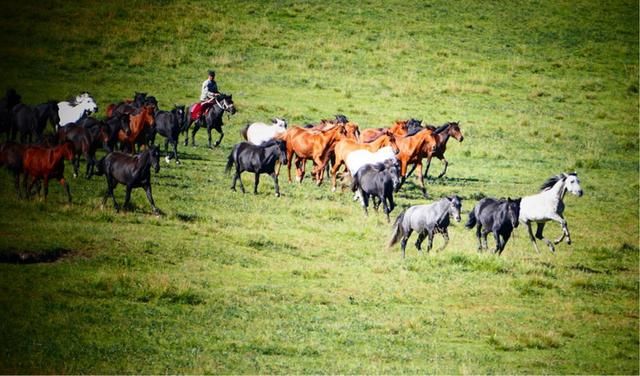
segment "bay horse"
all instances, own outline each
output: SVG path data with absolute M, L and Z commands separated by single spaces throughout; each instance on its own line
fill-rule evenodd
M 192 146 L 196 146 L 195 141 L 195 135 L 202 125 L 206 125 L 208 136 L 208 147 L 212 149 L 212 143 L 211 130 L 214 129 L 221 135 L 215 144 L 215 147 L 219 146 L 224 136 L 224 133 L 222 129 L 223 123 L 222 119 L 225 111 L 231 115 L 236 113 L 236 109 L 231 95 L 221 94 L 213 98 L 211 107 L 206 111 L 202 111 L 197 117 L 194 109 L 201 103 L 197 103 L 191 106 L 189 110 L 189 115 L 183 130 L 186 134 L 185 142 L 185 146 L 188 145 L 189 129 L 192 123 L 194 126 L 191 136 L 192 142 Z
M 64 127 L 59 128 L 57 133 L 58 143 L 68 142 L 73 143 L 74 149 L 74 157 L 72 161 L 72 165 L 74 171 L 73 176 L 77 177 L 79 173 L 80 155 L 84 157 L 87 163 L 85 179 L 90 179 L 93 175 L 96 162 L 95 156 L 97 149 L 108 143 L 109 139 L 109 128 L 104 122 L 91 118 L 87 118 L 79 123 L 71 123 Z
M 469 218 L 464 227 L 471 229 L 476 225 L 476 236 L 479 242 L 478 251 L 488 248 L 487 237 L 489 232 L 493 233 L 496 244 L 495 253 L 501 255 L 509 239 L 514 228 L 518 228 L 518 223 L 521 199 L 513 199 L 509 198 L 505 199 L 483 198 L 476 205 L 469 214 Z
M 5 143 L 0 145 L 0 166 L 5 166 L 14 177 L 14 183 L 17 195 L 21 196 L 19 184 L 20 176 L 23 172 L 23 157 L 26 146 L 15 142 L 8 141 Z
M 407 242 L 413 231 L 417 231 L 418 235 L 415 245 L 420 254 L 423 252 L 421 246 L 424 239 L 428 237 L 428 241 L 427 252 L 431 251 L 434 235 L 438 233 L 442 234 L 445 242 L 439 250 L 440 252 L 445 248 L 449 241 L 448 230 L 451 215 L 459 223 L 461 219 L 460 215 L 462 204 L 462 199 L 455 195 L 449 197 L 445 197 L 431 204 L 418 205 L 412 206 L 398 216 L 394 223 L 392 235 L 387 247 L 391 247 L 401 240 L 402 259 L 405 259 L 405 251 Z
M 396 154 L 399 150 L 394 135 L 389 130 L 385 130 L 381 136 L 369 143 L 360 143 L 348 138 L 339 141 L 335 144 L 334 151 L 335 157 L 331 171 L 332 181 L 332 190 L 336 191 L 336 178 L 338 170 L 344 164 L 346 167 L 346 161 L 349 154 L 354 151 L 359 150 L 366 150 L 374 152 L 385 146 L 391 146 Z
M 564 219 L 563 214 L 565 207 L 563 200 L 565 193 L 569 192 L 579 197 L 583 196 L 583 191 L 577 174 L 575 173 L 562 173 L 548 179 L 541 187 L 541 192 L 533 195 L 523 197 L 520 203 L 519 221 L 527 226 L 528 233 L 536 251 L 540 253 L 536 243 L 536 238 L 545 242 L 548 246 L 551 252 L 555 252 L 554 244 L 558 244 L 566 237 L 567 244 L 571 244 L 571 239 L 566 220 Z M 543 237 L 543 230 L 546 222 L 553 221 L 557 222 L 561 225 L 563 233 L 559 238 L 553 242 Z M 533 222 L 537 223 L 537 230 L 534 238 L 531 226 Z
M 153 212 L 156 215 L 160 214 L 160 210 L 156 207 L 152 196 L 151 181 L 151 168 L 153 167 L 157 174 L 160 169 L 159 159 L 160 155 L 157 145 L 152 147 L 134 155 L 130 155 L 125 153 L 115 151 L 108 154 L 97 163 L 96 175 L 105 175 L 107 183 L 107 191 L 103 199 L 102 204 L 103 206 L 110 195 L 117 212 L 120 208 L 116 201 L 114 194 L 114 189 L 118 184 L 122 184 L 126 186 L 125 197 L 123 207 L 128 208 L 132 189 L 142 187 L 145 191 Z
M 457 141 L 462 142 L 464 138 L 459 126 L 459 122 L 448 122 L 443 125 L 444 126 L 436 127 L 428 125 L 427 128 L 433 131 L 433 135 L 436 141 L 436 145 L 432 152 L 428 154 L 424 175 L 428 177 L 428 172 L 432 158 L 435 157 L 444 162 L 444 169 L 437 178 L 443 177 L 446 173 L 448 165 L 448 162 L 444 156 L 446 150 L 446 146 L 450 137 L 454 137 Z M 415 168 L 415 165 L 412 170 L 408 174 L 409 177 Z
M 408 135 L 412 135 L 423 129 L 421 120 L 409 119 L 407 120 L 397 120 L 388 128 L 369 128 L 362 131 L 360 135 L 360 141 L 364 143 L 371 142 L 379 137 L 389 131 L 397 137 L 404 137 Z
M 285 132 L 286 132 L 288 124 L 283 118 L 273 118 L 270 125 L 260 122 L 249 124 L 241 129 L 241 136 L 247 141 L 255 145 L 259 145 L 271 140 L 276 136 Z
M 83 92 L 71 100 L 58 102 L 58 113 L 59 121 L 58 126 L 64 126 L 72 122 L 76 122 L 82 118 L 98 111 L 98 107 L 93 97 L 87 92 Z
M 38 146 L 28 146 L 25 150 L 23 155 L 24 189 L 28 198 L 34 184 L 40 180 L 43 180 L 44 190 L 44 200 L 46 201 L 48 193 L 48 183 L 50 179 L 57 179 L 64 188 L 68 198 L 68 202 L 71 203 L 71 196 L 69 186 L 64 177 L 64 159 L 72 160 L 74 154 L 73 143 L 66 142 L 61 145 L 49 148 Z M 31 182 L 28 184 L 29 177 L 31 177 Z
M 165 138 L 165 153 L 167 153 L 169 144 L 171 144 L 173 149 L 172 154 L 168 154 L 164 157 L 168 164 L 173 157 L 175 160 L 176 164 L 180 164 L 177 151 L 178 138 L 185 116 L 185 105 L 174 105 L 174 108 L 170 111 L 156 110 L 155 115 L 155 125 L 152 137 L 152 144 L 155 139 L 155 133 L 158 133 Z
M 130 135 L 130 130 L 129 126 L 130 120 L 130 114 L 122 114 L 120 115 L 115 115 L 110 118 L 106 119 L 104 122 L 106 126 L 105 130 L 108 134 L 108 140 L 104 148 L 109 152 L 114 151 L 118 140 L 118 134 L 122 131 L 126 135 Z
M 257 189 L 259 182 L 259 174 L 264 173 L 268 174 L 274 179 L 275 194 L 278 198 L 280 195 L 278 180 L 278 175 L 275 169 L 275 165 L 278 160 L 282 164 L 287 163 L 286 148 L 283 141 L 279 140 L 271 140 L 258 146 L 247 142 L 242 142 L 235 145 L 230 154 L 224 171 L 228 173 L 235 162 L 236 168 L 232 183 L 231 189 L 235 191 L 236 182 L 239 181 L 242 192 L 245 193 L 240 174 L 244 171 L 253 172 L 255 175 L 254 194 L 257 194 Z
M 141 141 L 140 139 L 146 137 L 147 131 L 154 125 L 154 107 L 145 105 L 139 109 L 136 113 L 129 115 L 129 133 L 122 129 L 118 131 L 117 136 L 122 146 L 128 146 L 128 151 L 134 154 L 136 142 Z
M 422 159 L 427 157 L 432 154 L 436 146 L 436 140 L 433 135 L 433 131 L 429 129 L 423 129 L 414 135 L 396 139 L 396 143 L 398 147 L 399 151 L 396 156 L 400 162 L 401 168 L 401 175 L 402 177 L 400 187 L 408 177 L 407 170 L 409 164 L 414 164 L 418 169 L 418 178 L 423 195 L 426 199 L 427 193 L 424 183 L 424 177 L 422 171 Z

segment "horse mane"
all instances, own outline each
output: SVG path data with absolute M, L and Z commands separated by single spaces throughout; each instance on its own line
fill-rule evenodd
M 282 142 L 283 142 L 283 140 L 275 138 L 261 144 L 260 146 L 263 148 L 271 147 L 272 146 L 277 145 Z
M 449 122 L 446 123 L 441 126 L 435 129 L 435 133 L 439 134 L 446 130 L 447 129 L 453 124 Z
M 554 176 L 553 176 L 546 180 L 542 185 L 540 189 L 541 191 L 545 191 L 551 189 L 554 185 L 560 181 L 564 180 L 569 175 L 563 174 L 559 174 Z

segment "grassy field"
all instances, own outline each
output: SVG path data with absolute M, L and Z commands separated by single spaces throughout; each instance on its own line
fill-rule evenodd
M 208 68 L 216 68 L 220 90 L 232 94 L 239 112 L 225 121 L 225 138 L 218 149 L 205 149 L 206 131 L 198 132 L 199 147 L 178 147 L 183 165 L 165 164 L 153 179 L 154 197 L 164 216 L 153 216 L 143 191 L 133 192 L 133 211 L 116 214 L 111 205 L 100 206 L 106 187 L 103 178 L 69 179 L 74 203 L 67 206 L 61 187 L 52 185 L 48 202 L 17 200 L 9 173 L 0 171 L 0 257 L 24 252 L 63 256 L 53 263 L 0 265 L 0 373 L 246 373 L 639 374 L 639 253 L 638 2 L 619 0 L 609 2 L 532 0 L 515 2 L 435 1 L 234 2 L 130 1 L 37 2 L 25 0 L 0 13 L 0 91 L 13 86 L 27 103 L 35 104 L 89 90 L 97 99 L 102 117 L 106 106 L 141 90 L 157 97 L 162 109 L 196 101 Z M 365 216 L 348 191 L 332 193 L 328 184 L 289 184 L 281 177 L 282 198 L 274 198 L 271 180 L 264 176 L 257 196 L 230 192 L 231 177 L 223 172 L 227 157 L 244 124 L 283 115 L 292 125 L 318 121 L 342 112 L 362 128 L 389 126 L 393 120 L 414 117 L 435 125 L 459 119 L 466 140 L 448 143 L 448 176 L 427 182 L 431 200 L 454 193 L 463 197 L 463 219 L 481 196 L 521 196 L 534 193 L 547 178 L 564 171 L 577 171 L 586 195 L 565 197 L 573 245 L 559 244 L 556 254 L 534 252 L 525 230 L 519 227 L 501 257 L 477 253 L 474 233 L 455 223 L 450 229 L 451 241 L 444 251 L 418 256 L 411 240 L 405 261 L 397 248 L 386 248 L 391 229 L 380 212 Z M 397 196 L 398 209 L 425 202 L 413 178 Z M 559 225 L 547 226 L 548 237 L 560 235 Z M 443 166 L 436 160 L 430 170 L 435 175 Z M 121 203 L 125 191 L 119 186 L 115 193 Z M 250 188 L 252 175 L 243 178 Z

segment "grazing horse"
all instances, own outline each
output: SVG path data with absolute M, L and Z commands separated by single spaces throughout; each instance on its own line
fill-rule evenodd
M 132 189 L 141 187 L 145 189 L 146 194 L 154 214 L 160 214 L 159 210 L 155 205 L 152 195 L 151 182 L 151 168 L 152 166 L 157 174 L 160 170 L 159 157 L 159 149 L 155 146 L 134 155 L 130 155 L 120 152 L 115 151 L 108 154 L 97 163 L 96 175 L 105 175 L 107 183 L 107 192 L 103 198 L 102 205 L 104 205 L 108 197 L 112 197 L 114 207 L 118 212 L 120 208 L 116 201 L 114 194 L 114 189 L 119 183 L 125 185 L 126 189 L 123 207 L 128 208 Z
M 147 131 L 151 128 L 154 123 L 154 110 L 152 106 L 143 106 L 138 112 L 129 116 L 129 133 L 121 129 L 117 135 L 122 146 L 127 146 L 130 153 L 135 153 L 135 145 L 141 138 L 146 137 Z
M 83 155 L 87 163 L 85 179 L 90 179 L 94 172 L 94 168 L 96 161 L 95 155 L 98 148 L 108 143 L 109 139 L 109 130 L 106 124 L 93 118 L 86 118 L 78 124 L 71 123 L 64 127 L 59 128 L 57 134 L 58 142 L 61 143 L 68 141 L 72 143 L 74 147 L 74 157 L 72 163 L 74 171 L 74 177 L 78 177 L 80 161 L 80 155 Z
M 513 200 L 509 198 L 500 200 L 492 198 L 485 198 L 480 200 L 469 214 L 469 218 L 464 227 L 471 229 L 476 225 L 476 236 L 479 242 L 478 251 L 483 250 L 483 239 L 484 241 L 484 248 L 488 250 L 487 235 L 491 231 L 495 237 L 496 247 L 493 252 L 501 255 L 509 239 L 514 228 L 518 227 L 518 221 L 521 199 L 517 199 Z
M 73 143 L 66 142 L 61 145 L 51 148 L 47 148 L 39 146 L 30 146 L 26 148 L 23 155 L 24 187 L 27 197 L 29 197 L 32 188 L 35 183 L 42 179 L 44 182 L 44 200 L 46 201 L 48 193 L 48 183 L 50 179 L 57 179 L 64 188 L 68 198 L 68 202 L 71 203 L 71 196 L 69 186 L 64 177 L 64 159 L 72 160 L 74 154 Z M 31 183 L 27 184 L 30 176 L 32 178 Z
M 354 175 L 351 188 L 353 192 L 359 191 L 362 200 L 362 204 L 365 214 L 368 215 L 368 205 L 369 197 L 373 197 L 374 205 L 374 209 L 377 209 L 381 202 L 388 222 L 390 221 L 389 214 L 396 207 L 393 198 L 393 193 L 399 182 L 399 167 L 396 159 L 390 159 L 377 164 L 364 166 Z M 379 200 L 376 205 L 375 197 Z
M 37 120 L 38 125 L 37 128 L 43 131 L 46 129 L 47 123 L 51 123 L 53 131 L 54 133 L 56 130 L 56 125 L 60 122 L 59 115 L 59 110 L 57 102 L 53 100 L 52 100 L 36 105 L 34 108 L 36 112 Z
M 214 129 L 221 135 L 215 144 L 216 148 L 220 144 L 224 136 L 224 133 L 222 129 L 223 123 L 222 119 L 225 111 L 232 115 L 236 113 L 236 109 L 231 95 L 221 94 L 214 98 L 211 106 L 206 113 L 202 112 L 198 117 L 194 118 L 194 108 L 199 104 L 195 104 L 190 107 L 189 114 L 186 124 L 183 130 L 186 133 L 185 146 L 188 145 L 188 132 L 192 122 L 194 125 L 191 136 L 192 140 L 192 146 L 196 146 L 195 141 L 195 135 L 202 125 L 206 125 L 208 136 L 208 147 L 212 149 L 212 143 L 211 130 Z
M 168 164 L 173 157 L 175 160 L 176 164 L 180 164 L 177 151 L 178 137 L 184 120 L 185 110 L 185 105 L 175 105 L 171 111 L 167 111 L 157 110 L 155 114 L 155 131 L 151 139 L 155 139 L 155 134 L 156 132 L 165 137 L 165 153 L 167 153 L 169 144 L 171 144 L 173 149 L 172 154 L 168 154 L 164 157 Z
M 395 136 L 390 131 L 386 130 L 382 135 L 375 140 L 369 143 L 359 143 L 351 139 L 343 139 L 335 144 L 334 151 L 335 159 L 331 170 L 332 180 L 332 190 L 336 191 L 336 176 L 339 169 L 344 163 L 346 167 L 346 160 L 349 154 L 356 150 L 366 150 L 374 152 L 385 146 L 391 146 L 396 154 L 399 150 L 396 144 Z
M 240 174 L 244 171 L 253 172 L 255 175 L 254 194 L 257 194 L 257 189 L 259 182 L 259 174 L 264 173 L 269 174 L 274 180 L 275 191 L 276 197 L 280 196 L 278 181 L 278 176 L 275 170 L 275 165 L 278 160 L 282 164 L 287 163 L 286 149 L 283 141 L 279 140 L 272 140 L 260 145 L 256 145 L 246 142 L 239 143 L 234 146 L 228 158 L 225 170 L 228 173 L 235 162 L 236 168 L 232 183 L 231 189 L 235 191 L 236 181 L 239 181 L 242 192 L 245 193 Z
M 259 145 L 271 140 L 278 135 L 287 131 L 287 124 L 286 120 L 279 118 L 274 118 L 271 125 L 260 122 L 249 124 L 241 129 L 241 136 L 247 141 L 255 145 Z
M 21 197 L 19 183 L 20 175 L 23 171 L 23 157 L 25 148 L 27 146 L 9 141 L 0 145 L 0 166 L 4 166 L 13 174 L 16 191 L 19 197 Z
M 391 247 L 401 239 L 401 247 L 403 260 L 405 257 L 406 244 L 413 231 L 419 232 L 415 245 L 419 252 L 422 252 L 421 245 L 424 239 L 428 236 L 428 241 L 427 252 L 431 251 L 434 235 L 439 232 L 444 236 L 445 243 L 438 251 L 442 251 L 449 242 L 448 227 L 450 223 L 450 216 L 453 216 L 456 221 L 460 222 L 461 218 L 460 213 L 462 205 L 462 199 L 455 195 L 449 197 L 445 197 L 440 200 L 430 204 L 412 206 L 398 216 L 393 226 L 393 232 L 388 246 Z
M 389 131 L 397 137 L 404 137 L 408 135 L 412 135 L 424 129 L 421 125 L 422 121 L 414 119 L 410 119 L 406 120 L 397 120 L 388 128 L 369 128 L 362 131 L 360 137 L 360 142 L 367 143 L 371 142 L 379 137 Z
M 555 251 L 554 244 L 558 244 L 566 237 L 567 244 L 571 244 L 571 239 L 566 220 L 564 219 L 563 214 L 565 207 L 563 200 L 564 196 L 567 191 L 579 197 L 583 196 L 583 191 L 580 185 L 580 181 L 576 173 L 562 173 L 548 179 L 541 187 L 541 192 L 537 194 L 523 197 L 520 204 L 519 220 L 527 226 L 529 236 L 537 252 L 540 253 L 536 243 L 536 238 L 544 241 L 548 246 L 551 252 Z M 553 221 L 557 222 L 562 226 L 563 234 L 553 243 L 542 236 L 546 221 Z M 532 231 L 531 224 L 534 222 L 538 224 L 535 239 Z
M 20 143 L 39 141 L 42 139 L 42 133 L 43 129 L 39 129 L 37 115 L 36 111 L 30 106 L 20 103 L 13 108 L 12 134 L 10 138 L 15 139 L 16 132 L 20 134 Z
M 437 144 L 432 130 L 428 129 L 423 129 L 414 135 L 396 139 L 396 143 L 398 146 L 399 152 L 396 156 L 400 162 L 401 166 L 401 174 L 402 178 L 400 187 L 408 177 L 407 171 L 407 167 L 409 164 L 413 164 L 418 167 L 418 178 L 423 195 L 426 199 L 427 195 L 426 188 L 424 184 L 424 177 L 422 171 L 422 159 L 427 157 L 432 154 Z
M 58 126 L 65 126 L 70 123 L 74 123 L 82 118 L 98 111 L 98 107 L 93 97 L 88 92 L 84 92 L 69 101 L 58 102 L 58 113 L 59 121 Z

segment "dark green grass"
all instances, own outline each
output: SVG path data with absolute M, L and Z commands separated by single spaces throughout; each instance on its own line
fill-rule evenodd
M 239 113 L 225 120 L 225 138 L 220 148 L 207 150 L 204 130 L 196 136 L 200 147 L 179 147 L 183 165 L 165 164 L 153 178 L 154 196 L 163 216 L 153 216 L 143 191 L 134 191 L 131 211 L 115 213 L 110 199 L 103 208 L 104 178 L 69 179 L 74 203 L 67 206 L 61 186 L 52 183 L 48 202 L 17 200 L 9 173 L 0 172 L 0 254 L 8 258 L 18 254 L 61 255 L 55 263 L 0 264 L 0 369 L 4 373 L 473 373 L 638 374 L 638 296 L 638 6 L 625 0 L 612 3 L 537 1 L 507 3 L 449 2 L 185 2 L 31 3 L 15 3 L 0 15 L 0 88 L 15 87 L 27 104 L 65 98 L 87 89 L 95 95 L 102 115 L 106 106 L 143 90 L 158 98 L 162 108 L 195 101 L 207 68 L 217 69 L 220 89 L 233 94 Z M 341 112 L 364 127 L 389 126 L 393 120 L 414 117 L 433 124 L 460 119 L 465 141 L 448 143 L 449 172 L 444 179 L 427 181 L 431 199 L 455 193 L 463 197 L 464 216 L 482 196 L 519 196 L 534 193 L 545 179 L 562 171 L 578 170 L 586 195 L 565 197 L 573 245 L 560 244 L 556 254 L 534 252 L 524 229 L 518 228 L 502 257 L 477 253 L 475 235 L 456 222 L 450 230 L 452 239 L 446 251 L 419 256 L 410 244 L 405 261 L 397 248 L 387 249 L 390 227 L 379 212 L 365 217 L 348 190 L 332 194 L 328 185 L 287 184 L 284 169 L 280 179 L 282 198 L 274 198 L 271 179 L 263 176 L 258 196 L 233 192 L 223 166 L 243 124 L 284 115 L 292 126 L 329 117 Z M 398 210 L 424 201 L 413 177 L 397 198 Z M 550 223 L 545 232 L 557 238 L 560 228 Z M 432 162 L 431 176 L 441 171 L 440 161 Z M 115 197 L 122 203 L 125 190 L 118 186 Z M 243 179 L 250 192 L 253 178 L 247 174 Z

